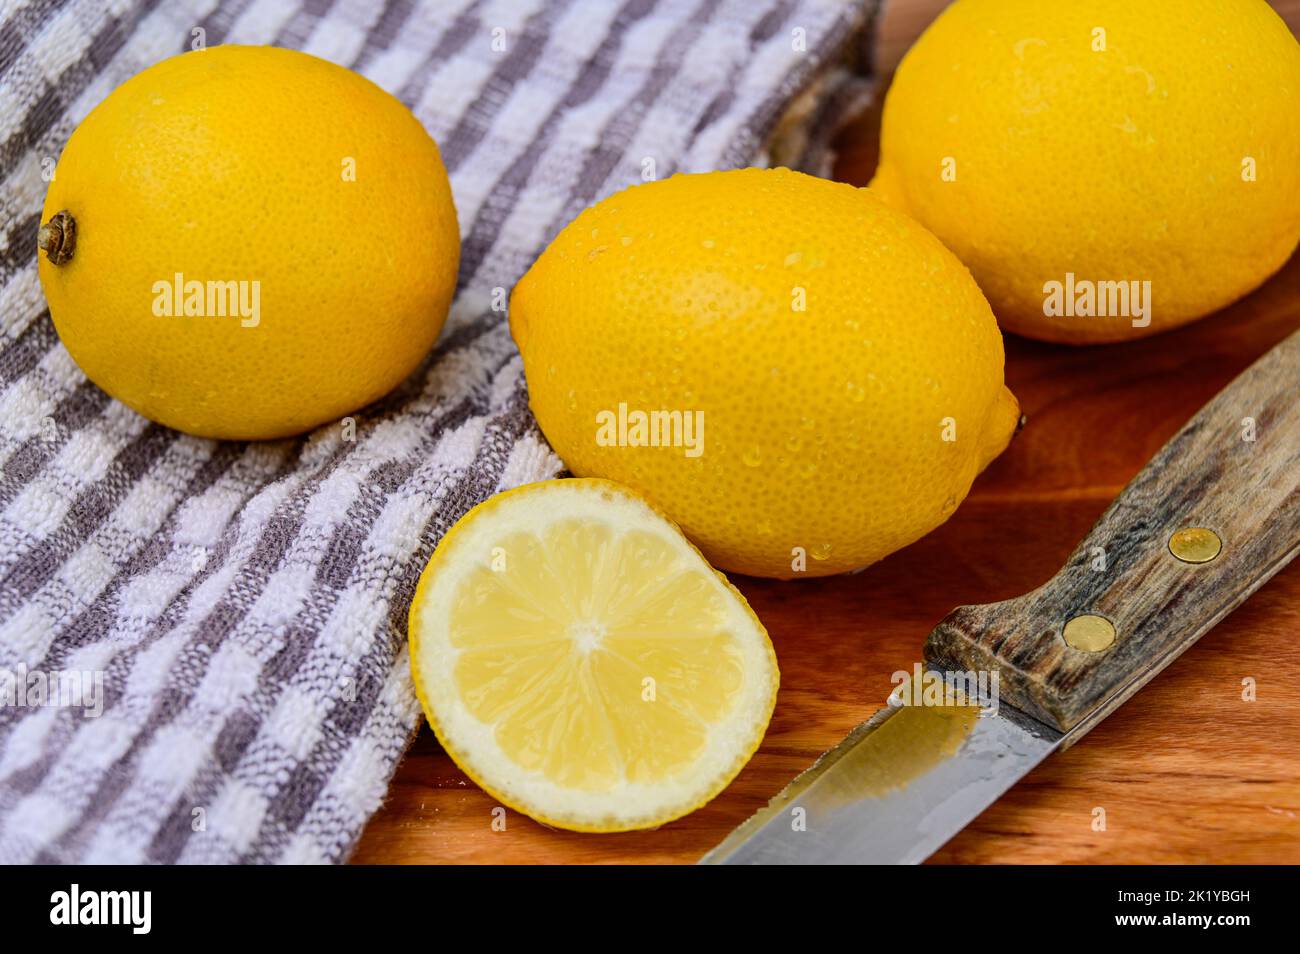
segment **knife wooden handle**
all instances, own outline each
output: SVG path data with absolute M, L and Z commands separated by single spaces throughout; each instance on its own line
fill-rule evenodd
M 1300 335 L 1297 331 L 1257 361 L 1191 419 L 1125 488 L 1052 580 L 1024 596 L 995 604 L 958 607 L 929 635 L 925 652 L 927 661 L 941 669 L 998 671 L 1001 700 L 1077 739 L 1140 688 L 1285 565 L 1300 551 Z M 1214 537 L 1201 533 L 1174 535 L 1189 528 L 1209 529 L 1221 542 L 1221 550 L 1206 562 L 1186 562 L 1174 554 L 1202 560 L 1214 551 Z M 1100 617 L 1071 623 L 1078 616 Z

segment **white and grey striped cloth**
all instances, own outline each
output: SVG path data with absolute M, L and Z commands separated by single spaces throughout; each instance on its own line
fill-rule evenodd
M 817 80 L 818 103 L 801 102 L 804 132 L 779 137 L 815 164 L 832 117 L 865 81 L 839 66 L 862 42 L 878 0 L 446 0 L 424 4 L 403 0 L 0 0 L 0 642 L 0 862 L 332 862 L 346 859 L 420 721 L 405 653 L 405 613 L 420 571 L 441 534 L 474 504 L 502 488 L 554 475 L 562 468 L 528 415 L 520 361 L 491 293 L 510 288 L 549 239 L 584 206 L 641 179 L 646 158 L 659 175 L 756 163 L 787 107 Z M 195 43 L 275 44 L 299 48 L 358 70 L 406 101 L 440 144 L 451 177 L 464 240 L 458 298 L 434 354 L 397 392 L 358 415 L 355 441 L 330 425 L 303 439 L 248 445 L 194 439 L 144 420 L 88 383 L 56 338 L 37 279 L 35 240 L 48 165 L 87 112 L 130 75 Z M 84 673 L 86 696 L 42 705 L 37 686 L 65 687 Z

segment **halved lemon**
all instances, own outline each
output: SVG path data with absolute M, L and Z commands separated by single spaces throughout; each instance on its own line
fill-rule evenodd
M 422 575 L 410 612 L 410 660 L 418 696 L 441 743 L 462 770 L 499 801 L 546 824 L 581 831 L 619 831 L 656 826 L 696 810 L 724 789 L 757 749 L 773 711 L 779 679 L 775 656 L 766 631 L 738 591 L 711 567 L 675 526 L 632 491 L 599 479 L 564 479 L 531 484 L 498 495 L 472 509 L 443 538 Z

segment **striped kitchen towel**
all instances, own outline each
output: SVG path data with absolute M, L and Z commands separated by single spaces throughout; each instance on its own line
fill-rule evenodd
M 519 357 L 491 297 L 511 287 L 551 237 L 583 207 L 641 179 L 651 160 L 657 176 L 766 162 L 768 141 L 785 143 L 785 162 L 821 165 L 832 117 L 867 81 L 845 65 L 860 47 L 879 0 L 384 0 L 0 0 L 0 536 L 0 862 L 335 862 L 346 859 L 420 721 L 405 658 L 405 615 L 420 571 L 440 536 L 471 506 L 502 488 L 555 475 L 563 468 L 529 417 Z M 464 237 L 458 296 L 434 354 L 400 389 L 356 416 L 355 439 L 336 424 L 298 440 L 249 444 L 195 439 L 144 420 L 87 382 L 56 337 L 37 281 L 35 240 L 48 170 L 77 123 L 120 82 L 164 57 L 218 42 L 298 47 L 361 72 L 405 101 L 442 146 Z M 793 102 L 805 123 L 781 123 Z

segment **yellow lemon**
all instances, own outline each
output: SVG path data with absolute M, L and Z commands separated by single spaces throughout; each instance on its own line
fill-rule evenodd
M 444 749 L 468 775 L 501 802 L 548 824 L 580 831 L 616 831 L 657 826 L 692 811 L 718 794 L 741 769 L 762 740 L 775 703 L 779 673 L 767 634 L 740 594 L 715 572 L 672 524 L 635 495 L 608 481 L 571 479 L 532 484 L 499 495 L 474 508 L 443 538 L 420 579 L 409 620 L 411 666 L 419 699 Z
M 1287 260 L 1300 238 L 1300 45 L 1264 0 L 959 0 L 947 8 L 905 55 L 887 95 L 882 123 L 880 168 L 872 185 L 888 202 L 918 218 L 971 268 L 1004 328 L 1033 338 L 1076 343 L 1115 341 L 1173 328 L 1225 306 L 1258 286 Z
M 547 438 L 574 474 L 614 479 L 642 493 L 675 521 L 713 564 L 727 570 L 772 577 L 825 575 L 870 564 L 942 524 L 964 498 L 976 473 L 1007 445 L 1019 415 L 1015 400 L 1004 386 L 1002 341 L 990 308 L 964 266 L 932 234 L 867 191 L 785 170 L 745 170 L 688 175 L 636 186 L 588 208 L 559 234 L 516 287 L 510 305 L 511 329 L 523 355 L 532 408 Z
M 224 46 L 180 55 L 145 70 L 116 89 L 76 128 L 57 164 L 44 206 L 39 273 L 56 329 L 73 358 L 92 381 L 148 418 L 200 436 L 255 439 L 290 436 L 354 410 L 388 392 L 417 366 L 442 328 L 456 281 L 460 236 L 446 172 L 434 141 L 401 102 L 353 72 L 306 54 L 275 48 Z

